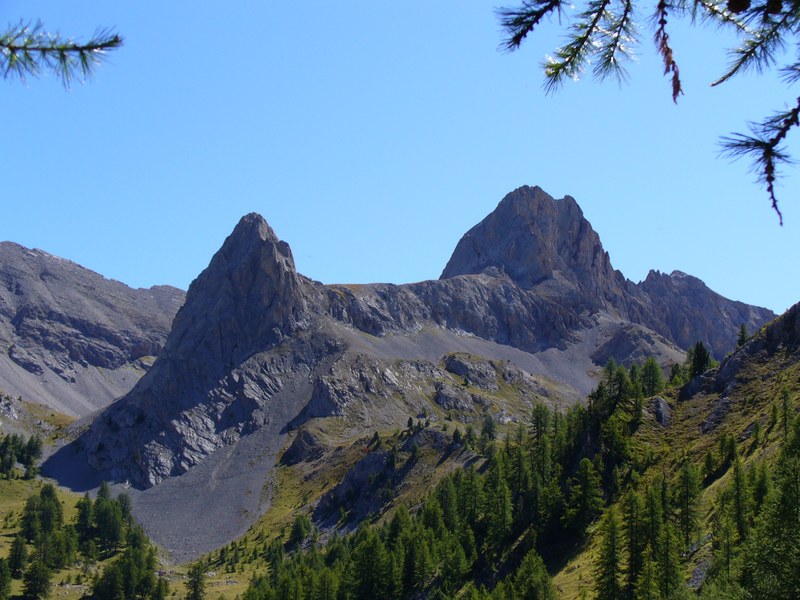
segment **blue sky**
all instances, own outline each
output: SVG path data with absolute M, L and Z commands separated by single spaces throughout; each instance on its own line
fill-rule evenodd
M 126 2 L 4 1 L 1 24 L 41 19 L 49 29 L 85 38 L 98 26 L 115 26 L 127 41 L 88 83 L 65 91 L 55 77 L 1 82 L 4 188 L 0 238 L 40 248 L 137 287 L 168 283 L 186 289 L 245 212 L 258 211 L 292 247 L 299 272 L 326 283 L 409 282 L 438 277 L 461 235 L 491 211 L 505 194 L 523 184 L 538 185 L 556 197 L 573 195 L 600 236 L 614 266 L 636 282 L 650 270 L 679 270 L 698 276 L 722 295 L 782 311 L 800 299 L 800 178 L 790 170 L 779 189 L 785 223 L 782 229 L 747 164 L 718 159 L 718 138 L 791 102 L 797 94 L 771 75 L 741 77 L 719 88 L 708 88 L 727 63 L 724 48 L 734 42 L 711 30 L 676 25 L 671 34 L 686 93 L 675 106 L 647 29 L 627 84 L 594 83 L 589 76 L 547 97 L 542 91 L 541 60 L 563 40 L 563 27 L 553 20 L 513 55 L 497 51 L 501 36 L 493 2 L 445 0 L 418 2 L 256 2 L 202 3 L 179 0 Z

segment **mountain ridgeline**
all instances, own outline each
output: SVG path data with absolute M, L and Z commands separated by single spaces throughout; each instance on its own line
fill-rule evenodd
M 132 289 L 117 281 L 107 279 L 74 263 L 39 250 L 31 250 L 10 242 L 1 242 L 0 247 L 0 387 L 5 393 L 39 402 L 68 415 L 81 416 L 103 407 L 130 390 L 163 347 L 173 318 L 184 299 L 183 291 L 167 286 L 158 286 L 147 289 Z
M 637 286 L 614 269 L 597 235 L 573 198 L 554 199 L 537 187 L 522 187 L 504 197 L 497 209 L 462 237 L 439 280 L 410 284 L 324 285 L 297 274 L 290 249 L 258 214 L 245 215 L 206 268 L 191 285 L 157 361 L 128 394 L 102 411 L 75 443 L 90 466 L 103 477 L 128 483 L 153 495 L 181 493 L 165 483 L 172 478 L 206 488 L 202 496 L 209 503 L 221 504 L 220 485 L 192 479 L 193 468 L 208 462 L 215 478 L 228 477 L 228 487 L 245 478 L 249 489 L 259 492 L 271 474 L 275 457 L 288 432 L 316 418 L 343 417 L 349 437 L 405 425 L 408 415 L 428 414 L 467 423 L 488 413 L 505 422 L 523 419 L 535 400 L 558 408 L 581 400 L 593 389 L 608 358 L 625 365 L 653 355 L 663 367 L 683 360 L 683 350 L 700 340 L 719 358 L 735 347 L 740 325 L 753 332 L 775 316 L 771 311 L 722 298 L 697 279 L 676 271 L 669 276 L 653 272 Z M 226 497 L 224 510 L 253 520 L 259 513 L 260 493 Z M 489 402 L 513 382 L 522 382 L 513 401 Z M 252 433 L 271 440 L 257 449 L 247 448 Z M 455 371 L 447 359 L 455 354 L 465 357 L 465 367 Z M 179 528 L 182 517 L 177 510 L 163 520 Z M 481 373 L 491 374 L 485 388 L 480 388 Z M 475 394 L 458 391 L 477 385 Z M 221 540 L 207 540 L 208 550 Z

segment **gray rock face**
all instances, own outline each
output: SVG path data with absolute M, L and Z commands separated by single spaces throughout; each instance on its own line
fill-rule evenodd
M 735 347 L 738 327 L 743 324 L 752 332 L 777 316 L 772 311 L 727 299 L 712 291 L 700 279 L 675 270 L 669 275 L 651 271 L 639 287 L 649 297 L 649 312 L 638 321 L 664 336 L 673 340 L 681 347 L 686 348 L 701 340 L 712 352 L 715 357 L 720 358 Z
M 167 477 L 181 474 L 218 448 L 267 423 L 270 417 L 264 411 L 265 403 L 302 369 L 306 360 L 313 361 L 318 349 L 304 347 L 299 356 L 291 350 L 301 342 L 292 342 L 291 336 L 306 323 L 306 302 L 288 245 L 280 241 L 262 218 L 253 214 L 244 217 L 200 276 L 190 286 L 185 303 L 176 316 L 171 334 L 158 361 L 122 402 L 117 403 L 96 420 L 83 439 L 92 468 L 109 472 L 116 479 L 128 479 L 140 486 L 152 485 Z M 258 355 L 285 342 L 284 351 L 259 359 Z
M 497 268 L 523 289 L 530 289 L 547 282 L 557 282 L 561 285 L 578 287 L 581 294 L 599 303 L 622 277 L 614 270 L 597 234 L 586 219 L 576 201 L 569 196 L 557 201 L 538 187 L 524 186 L 507 195 L 493 212 L 463 236 L 440 277 L 445 279 L 461 275 L 481 273 L 491 268 Z
M 0 246 L 0 389 L 72 415 L 83 415 L 107 404 L 130 389 L 149 363 L 148 357 L 157 356 L 163 347 L 174 316 L 184 299 L 184 293 L 176 288 L 159 286 L 148 289 L 132 289 L 119 282 L 107 279 L 74 263 L 37 250 L 31 250 L 10 242 L 2 242 Z
M 668 276 L 652 271 L 644 281 L 636 286 L 613 268 L 598 236 L 570 196 L 557 201 L 537 187 L 524 186 L 507 195 L 493 212 L 466 234 L 459 242 L 441 277 L 447 279 L 460 275 L 498 272 L 506 275 L 521 288 L 541 296 L 566 300 L 570 311 L 610 309 L 618 312 L 626 319 L 655 331 L 684 349 L 702 340 L 717 358 L 735 347 L 737 328 L 744 323 L 751 332 L 776 316 L 772 311 L 729 300 L 710 290 L 698 279 L 677 271 Z

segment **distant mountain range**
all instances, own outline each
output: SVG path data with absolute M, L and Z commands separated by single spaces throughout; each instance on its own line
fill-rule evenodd
M 31 250 L 10 242 L 1 242 L 0 247 L 0 389 L 8 394 L 41 403 L 67 415 L 81 416 L 108 405 L 113 400 L 129 391 L 163 348 L 173 318 L 185 297 L 184 291 L 168 286 L 158 286 L 147 289 L 132 289 L 122 283 L 107 279 L 74 263 L 39 250 Z
M 664 367 L 683 359 L 683 349 L 702 340 L 718 358 L 733 349 L 740 325 L 754 331 L 775 316 L 771 311 L 725 299 L 693 277 L 675 271 L 669 276 L 655 272 L 636 285 L 614 270 L 598 236 L 570 196 L 557 201 L 537 187 L 522 187 L 507 195 L 496 209 L 463 237 L 438 280 L 405 285 L 324 285 L 297 274 L 290 249 L 256 213 L 244 217 L 191 286 L 156 362 L 129 393 L 100 413 L 74 444 L 50 462 L 49 472 L 64 479 L 67 463 L 76 488 L 99 476 L 132 485 L 135 511 L 159 543 L 178 552 L 182 544 L 198 553 L 217 546 L 242 532 L 268 505 L 263 492 L 288 431 L 335 416 L 343 438 L 404 426 L 408 417 L 422 414 L 469 423 L 491 413 L 501 423 L 524 418 L 536 398 L 557 406 L 581 400 L 594 387 L 600 370 L 610 357 L 625 365 L 653 354 Z M 151 324 L 149 354 L 160 349 L 158 332 L 182 298 L 179 291 L 170 289 L 168 299 L 159 303 L 158 326 Z M 134 343 L 119 347 L 116 370 L 143 356 Z M 199 515 L 220 526 L 186 537 Z M 83 483 L 74 478 L 78 463 L 91 466 Z M 513 399 L 500 402 L 498 388 L 514 388 Z M 40 348 L 32 337 L 25 339 L 30 348 Z M 135 314 L 154 312 L 152 303 Z
M 156 539 L 168 548 L 190 552 L 213 548 L 240 533 L 269 505 L 262 493 L 288 432 L 310 422 L 337 416 L 345 439 L 404 426 L 408 417 L 423 414 L 469 424 L 490 413 L 502 423 L 524 418 L 534 399 L 560 405 L 582 400 L 595 384 L 600 370 L 610 357 L 626 365 L 654 354 L 665 367 L 682 359 L 684 349 L 701 340 L 720 358 L 734 348 L 739 326 L 754 331 L 776 316 L 770 311 L 725 299 L 688 274 L 652 272 L 637 285 L 615 270 L 597 235 L 571 196 L 557 201 L 538 188 L 522 187 L 506 196 L 491 214 L 463 236 L 439 280 L 403 285 L 323 285 L 296 273 L 290 249 L 258 214 L 246 215 L 186 293 L 167 286 L 135 290 L 57 257 L 8 242 L 0 243 L 0 390 L 75 417 L 106 409 L 79 425 L 80 438 L 44 467 L 75 488 L 86 488 L 105 478 L 133 485 L 134 509 Z M 200 514 L 218 524 L 202 539 L 188 539 L 183 534 Z M 507 402 L 499 391 L 514 388 Z

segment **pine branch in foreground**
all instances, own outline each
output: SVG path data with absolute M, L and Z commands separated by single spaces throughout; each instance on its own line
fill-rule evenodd
M 108 51 L 121 47 L 124 39 L 112 30 L 100 29 L 85 43 L 80 43 L 68 38 L 63 38 L 57 33 L 49 33 L 43 30 L 42 22 L 34 25 L 21 22 L 15 26 L 11 26 L 0 35 L 0 70 L 4 79 L 17 78 L 23 82 L 27 76 L 37 77 L 44 72 L 52 72 L 59 76 L 64 86 L 68 89 L 73 81 L 83 81 L 91 76 L 95 67 L 102 62 Z

